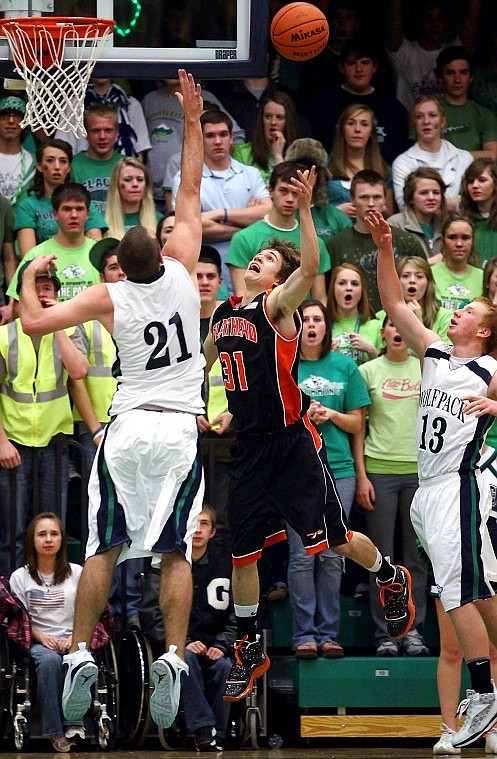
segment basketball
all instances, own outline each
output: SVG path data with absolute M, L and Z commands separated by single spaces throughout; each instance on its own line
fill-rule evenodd
M 273 44 L 278 53 L 291 60 L 305 61 L 315 57 L 323 50 L 327 43 L 329 35 L 329 27 L 326 17 L 320 9 L 310 3 L 302 2 L 294 2 L 285 6 L 278 11 L 271 22 L 270 33 Z

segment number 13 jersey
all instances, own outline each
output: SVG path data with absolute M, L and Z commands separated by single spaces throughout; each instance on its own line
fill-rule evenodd
M 473 414 L 465 415 L 463 411 L 466 404 L 462 397 L 474 395 L 487 395 L 489 382 L 497 369 L 497 361 L 488 355 L 470 359 L 452 357 L 452 347 L 441 341 L 429 346 L 424 356 L 416 435 L 417 435 L 418 469 L 420 481 L 451 473 L 468 473 L 477 465 L 486 433 L 496 417 L 487 414 L 478 418 Z
M 200 297 L 185 267 L 175 259 L 163 258 L 163 265 L 151 280 L 145 282 L 123 281 L 106 284 L 114 307 L 114 328 L 112 336 L 116 346 L 116 359 L 112 370 L 118 384 L 110 409 L 111 416 L 145 405 L 194 414 L 205 413 L 201 392 L 205 362 L 200 343 Z
M 229 410 L 233 415 L 233 428 L 239 432 L 256 433 L 266 433 L 279 431 L 299 420 L 308 408 L 310 400 L 299 388 L 297 383 L 298 371 L 299 339 L 302 323 L 298 311 L 294 315 L 296 336 L 288 339 L 282 335 L 267 314 L 266 305 L 267 293 L 262 293 L 244 306 L 240 306 L 241 297 L 233 297 L 218 307 L 213 316 L 212 325 L 212 337 L 217 348 L 222 368 Z

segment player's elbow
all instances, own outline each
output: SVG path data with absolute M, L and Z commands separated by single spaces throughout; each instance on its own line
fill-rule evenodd
M 85 356 L 81 355 L 81 357 L 74 361 L 71 366 L 68 370 L 69 377 L 73 380 L 81 380 L 85 378 L 87 373 L 88 367 L 88 361 Z

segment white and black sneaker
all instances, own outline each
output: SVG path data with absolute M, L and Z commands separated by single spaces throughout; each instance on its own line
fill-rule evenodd
M 461 729 L 452 736 L 452 745 L 457 748 L 461 748 L 471 744 L 490 730 L 497 720 L 497 691 L 492 680 L 492 692 L 488 693 L 478 693 L 471 689 L 466 691 L 467 697 L 459 705 L 457 715 L 467 714 Z
M 183 672 L 188 675 L 190 667 L 176 654 L 177 646 L 169 645 L 169 651 L 161 656 L 151 665 L 150 674 L 154 687 L 154 691 L 150 699 L 150 712 L 153 720 L 159 727 L 166 729 L 171 726 L 176 716 L 179 707 L 181 684 L 181 676 Z
M 70 722 L 81 720 L 90 707 L 91 701 L 91 688 L 97 678 L 98 670 L 91 653 L 86 648 L 86 643 L 78 643 L 78 650 L 63 657 L 63 673 L 65 670 L 65 676 L 62 700 L 62 708 L 65 719 Z

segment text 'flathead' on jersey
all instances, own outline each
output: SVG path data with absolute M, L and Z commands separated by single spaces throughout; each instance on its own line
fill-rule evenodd
M 244 337 L 251 342 L 257 343 L 257 331 L 256 326 L 242 317 L 233 316 L 231 317 L 222 319 L 219 323 L 213 324 L 212 330 L 214 343 L 221 337 L 235 336 L 238 337 Z

